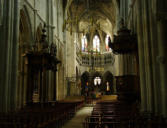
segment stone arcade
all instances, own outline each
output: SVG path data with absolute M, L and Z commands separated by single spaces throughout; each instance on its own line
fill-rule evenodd
M 74 116 L 76 111 L 81 108 L 86 104 L 90 104 L 94 107 L 90 117 L 87 117 L 83 122 L 85 128 L 101 127 L 123 127 L 122 122 L 126 124 L 130 127 L 167 127 L 167 61 L 165 56 L 167 55 L 167 47 L 166 43 L 167 37 L 167 0 L 0 0 L 0 98 L 0 127 L 5 128 L 11 128 L 15 127 L 22 128 L 45 128 L 62 127 L 66 122 Z M 127 114 L 124 121 L 121 117 L 125 117 L 124 113 L 119 113 L 114 109 L 118 107 L 120 112 L 124 111 L 132 107 L 130 112 L 133 118 L 129 118 Z M 109 113 L 103 113 L 103 109 Z M 115 116 L 119 116 L 119 122 Z M 111 117 L 115 119 L 111 121 Z M 106 117 L 107 114 L 111 116 Z

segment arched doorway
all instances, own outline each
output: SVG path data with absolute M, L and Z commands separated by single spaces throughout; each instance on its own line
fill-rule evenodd
M 108 71 L 104 73 L 103 78 L 103 82 L 102 89 L 106 95 L 110 95 L 114 93 L 113 79 L 113 76 L 111 72 L 109 71 Z
M 88 93 L 90 86 L 89 88 L 90 84 L 89 77 L 89 73 L 88 72 L 84 72 L 81 76 L 81 95 L 89 95 L 85 93 Z
M 102 78 L 102 75 L 98 72 L 94 72 L 92 75 L 91 81 L 92 85 L 92 91 L 95 91 L 93 92 L 97 93 L 101 92 Z

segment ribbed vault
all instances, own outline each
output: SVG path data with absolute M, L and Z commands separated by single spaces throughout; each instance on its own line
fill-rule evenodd
M 84 33 L 94 33 L 97 29 L 97 31 L 101 31 L 110 35 L 113 35 L 113 31 L 116 27 L 116 22 L 118 11 L 118 5 L 117 0 L 68 0 L 66 7 L 67 15 L 67 19 L 68 19 L 74 22 L 69 25 L 71 31 L 76 31 Z

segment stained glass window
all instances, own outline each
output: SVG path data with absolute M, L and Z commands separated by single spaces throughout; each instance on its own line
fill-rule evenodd
M 108 35 L 106 35 L 105 42 L 106 47 L 106 51 L 111 51 L 111 48 L 109 48 L 109 42 L 110 36 Z
M 87 40 L 86 36 L 83 36 L 81 40 L 82 42 L 82 51 L 85 52 L 87 51 Z
M 101 52 L 100 51 L 100 40 L 98 36 L 96 34 L 93 39 L 93 51 Z
M 95 87 L 96 85 L 100 85 L 101 83 L 101 78 L 99 77 L 95 77 L 94 82 Z

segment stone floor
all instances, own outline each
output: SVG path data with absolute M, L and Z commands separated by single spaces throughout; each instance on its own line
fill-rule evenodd
M 66 123 L 62 128 L 83 128 L 83 122 L 86 116 L 91 115 L 91 113 L 93 109 L 93 107 L 86 107 L 88 106 L 84 107 L 79 110 L 78 111 L 73 118 Z

